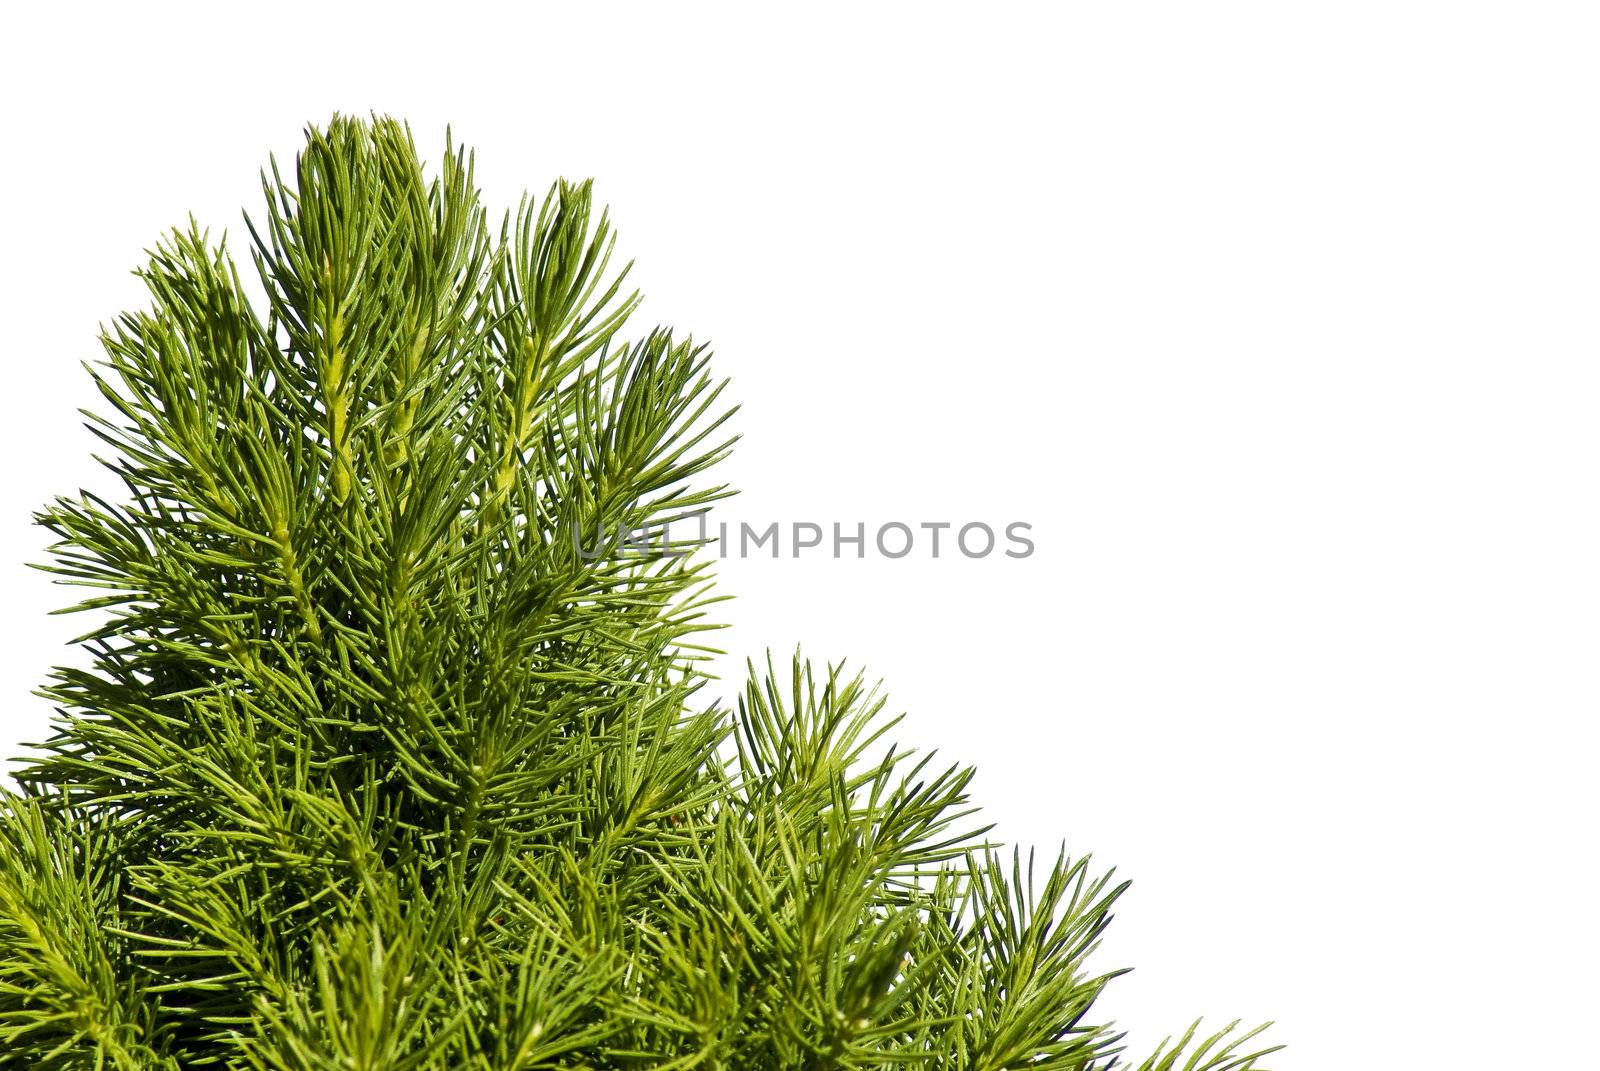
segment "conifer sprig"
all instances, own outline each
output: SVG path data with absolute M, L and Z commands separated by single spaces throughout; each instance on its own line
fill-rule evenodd
M 248 222 L 250 275 L 193 223 L 156 246 L 141 272 L 151 304 L 112 323 L 95 376 L 105 409 L 89 416 L 125 493 L 63 497 L 38 515 L 57 538 L 51 571 L 94 592 L 70 609 L 95 611 L 88 669 L 59 669 L 43 691 L 60 709 L 55 733 L 18 771 L 19 790 L 0 799 L 0 1067 L 42 1071 L 531 1071 L 535 1069 L 1073 1069 L 1124 1068 L 1118 1034 L 1092 1011 L 1109 977 L 1086 964 L 1123 886 L 1064 854 L 1045 868 L 991 846 L 967 796 L 972 771 L 887 747 L 881 696 L 838 668 L 755 666 L 731 709 L 704 699 L 709 563 L 690 546 L 581 544 L 577 534 L 654 530 L 703 511 L 730 492 L 708 475 L 732 445 L 706 348 L 658 327 L 624 340 L 639 298 L 612 263 L 613 232 L 587 184 L 558 183 L 492 228 L 477 195 L 471 154 L 451 145 L 430 177 L 401 123 L 338 118 L 309 134 L 291 169 L 264 174 L 265 211 Z M 1192 1029 L 1138 1071 L 1248 1071 L 1265 1055 L 1231 1029 L 1197 1044 Z

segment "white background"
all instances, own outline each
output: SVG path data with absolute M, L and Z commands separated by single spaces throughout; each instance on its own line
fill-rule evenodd
M 1138 966 L 1104 1001 L 1142 1046 L 1194 1016 L 1279 1020 L 1283 1069 L 1593 1067 L 1600 876 L 1593 851 L 1600 584 L 1598 23 L 1586 3 L 1100 3 L 1047 8 L 793 5 L 788 17 L 730 6 L 613 6 L 579 15 L 531 7 L 274 4 L 12 9 L 4 33 L 4 390 L 0 398 L 4 741 L 39 738 L 49 712 L 30 695 L 76 622 L 43 615 L 66 594 L 16 563 L 41 557 L 29 510 L 96 477 L 74 408 L 93 403 L 77 361 L 95 356 L 95 326 L 139 298 L 129 270 L 143 247 L 188 214 L 234 233 L 267 151 L 292 154 L 304 122 L 374 108 L 407 117 L 431 155 L 449 123 L 478 153 L 487 197 L 499 206 L 559 175 L 597 177 L 649 298 L 642 314 L 711 340 L 742 404 L 738 516 L 779 520 L 1032 521 L 1039 549 L 1031 559 L 730 562 L 727 646 L 848 658 L 887 680 L 907 740 L 979 764 L 978 794 L 1006 837 L 1052 850 L 1060 838 L 1135 879 L 1099 963 Z

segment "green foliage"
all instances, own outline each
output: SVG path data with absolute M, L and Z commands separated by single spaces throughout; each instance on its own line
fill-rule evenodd
M 152 304 L 109 327 L 96 377 L 109 415 L 92 418 L 127 496 L 61 498 L 39 517 L 59 539 L 53 571 L 93 590 L 88 669 L 60 669 L 45 691 L 62 713 L 0 810 L 0 1069 L 143 1071 L 522 1071 L 526 1069 L 1121 1068 L 1117 1034 L 1092 1016 L 1106 978 L 1085 965 L 1122 887 L 1064 855 L 1043 873 L 988 846 L 966 800 L 970 772 L 886 747 L 880 697 L 837 668 L 764 667 L 729 710 L 701 699 L 709 576 L 693 545 L 580 548 L 573 533 L 662 528 L 729 493 L 703 476 L 730 448 L 704 348 L 660 329 L 621 341 L 637 299 L 611 264 L 612 233 L 586 185 L 560 183 L 492 229 L 476 197 L 471 156 L 454 148 L 427 178 L 405 127 L 340 118 L 311 134 L 291 173 L 265 175 L 266 210 L 250 227 L 255 278 L 242 280 L 225 250 L 191 226 L 161 243 L 142 272 Z M 1191 1052 L 1188 1040 L 1140 1065 L 1147 1071 L 1253 1068 L 1260 1057 L 1218 1037 Z

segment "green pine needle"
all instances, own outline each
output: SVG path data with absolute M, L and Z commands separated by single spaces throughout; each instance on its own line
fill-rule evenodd
M 708 475 L 732 445 L 705 348 L 660 328 L 623 338 L 637 304 L 588 185 L 562 182 L 492 227 L 478 199 L 471 155 L 450 145 L 437 172 L 425 173 L 408 130 L 394 120 L 338 118 L 313 131 L 291 169 L 264 175 L 265 210 L 249 222 L 251 273 L 192 224 L 158 245 L 141 271 L 152 303 L 110 325 L 94 376 L 105 406 L 90 418 L 126 494 L 61 498 L 38 516 L 57 538 L 51 571 L 96 593 L 71 609 L 96 611 L 88 669 L 59 669 L 45 689 L 60 718 L 0 804 L 0 1067 L 42 1071 L 531 1071 L 535 1069 L 1125 1069 L 1118 1033 L 1093 1012 L 1109 976 L 1087 965 L 1123 886 L 1063 854 L 1046 868 L 990 846 L 967 798 L 971 771 L 885 747 L 881 697 L 839 668 L 755 666 L 732 710 L 704 700 L 709 558 L 674 547 L 583 549 L 574 533 L 659 530 L 731 493 Z M 1241 1071 L 1261 1067 L 1251 1032 L 1197 1039 L 1193 1028 L 1138 1071 Z

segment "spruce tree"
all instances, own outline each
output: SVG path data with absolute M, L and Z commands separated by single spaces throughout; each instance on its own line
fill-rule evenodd
M 1135 1065 L 1093 1007 L 1109 977 L 1086 964 L 1123 886 L 1064 853 L 1046 867 L 992 845 L 967 800 L 971 771 L 886 746 L 882 698 L 859 677 L 799 660 L 756 668 L 731 704 L 708 698 L 708 556 L 667 528 L 730 492 L 708 475 L 731 446 L 705 347 L 658 328 L 623 340 L 638 298 L 611 260 L 613 230 L 585 184 L 560 183 L 493 226 L 479 202 L 470 154 L 451 146 L 430 175 L 402 124 L 341 118 L 310 132 L 291 169 L 266 171 L 264 212 L 248 220 L 251 273 L 192 224 L 158 244 L 141 270 L 151 304 L 109 325 L 94 375 L 105 411 L 90 418 L 125 493 L 63 497 L 43 511 L 59 580 L 91 588 L 85 667 L 59 669 L 44 689 L 59 717 L 0 803 L 0 1068 L 36 1071 L 523 1071 L 527 1069 L 833 1069 L 1242 1071 L 1261 1066 L 1250 1032 L 1183 1038 Z M 573 538 L 619 528 L 668 534 L 642 548 Z

